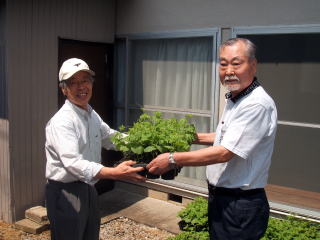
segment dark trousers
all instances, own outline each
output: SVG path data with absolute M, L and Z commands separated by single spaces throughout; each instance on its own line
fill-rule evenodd
M 269 206 L 264 189 L 246 190 L 236 189 L 216 188 L 209 186 L 208 213 L 210 240 L 257 240 L 263 237 L 268 225 L 269 213 Z
M 49 180 L 46 186 L 46 204 L 48 217 L 50 222 L 51 236 L 51 240 L 99 240 L 100 222 L 100 218 L 97 193 L 94 187 L 80 181 L 69 183 L 58 182 Z

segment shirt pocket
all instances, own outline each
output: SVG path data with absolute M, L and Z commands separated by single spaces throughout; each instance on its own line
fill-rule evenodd
M 224 123 L 221 127 L 219 139 L 219 144 L 221 144 L 223 140 L 225 133 L 227 129 L 226 123 L 225 125 Z

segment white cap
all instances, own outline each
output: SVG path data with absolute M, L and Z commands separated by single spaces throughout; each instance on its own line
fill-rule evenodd
M 90 70 L 88 65 L 87 64 L 87 63 L 80 59 L 76 58 L 73 58 L 66 60 L 62 65 L 59 72 L 59 81 L 67 80 L 68 79 L 71 77 L 76 73 L 80 71 L 85 71 L 93 76 L 96 74 L 91 70 Z

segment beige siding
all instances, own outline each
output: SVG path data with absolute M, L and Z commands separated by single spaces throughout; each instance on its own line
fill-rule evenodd
M 10 173 L 9 150 L 9 145 L 8 141 L 9 137 L 9 125 L 8 121 L 4 119 L 0 119 L 0 184 L 0 215 L 1 219 L 11 219 L 12 215 L 11 210 L 12 202 L 10 189 L 11 189 L 10 177 Z
M 1 217 L 8 222 L 23 218 L 25 209 L 38 204 L 44 204 L 45 164 L 44 144 L 45 140 L 44 129 L 46 123 L 56 111 L 58 102 L 57 98 L 58 92 L 57 82 L 58 66 L 58 37 L 63 38 L 96 42 L 113 42 L 114 36 L 114 0 L 71 0 L 65 1 L 59 0 L 55 1 L 47 0 L 12 0 L 7 2 L 7 29 L 6 33 L 7 45 L 7 56 L 6 60 L 7 70 L 6 76 L 8 84 L 8 109 L 10 125 L 10 157 L 11 169 L 7 168 L 8 174 L 11 174 L 13 183 L 11 193 L 14 200 L 14 209 L 12 219 L 10 215 Z M 9 211 L 10 204 L 1 205 L 1 212 Z M 4 195 L 1 188 L 1 195 Z
M 116 29 L 118 35 L 119 34 L 169 31 L 187 29 L 193 29 L 217 27 L 228 28 L 232 26 L 255 26 L 305 24 L 310 24 L 319 23 L 320 17 L 320 7 L 319 0 L 310 0 L 306 1 L 296 0 L 270 0 L 266 1 L 246 0 L 242 1 L 234 0 L 202 0 L 200 1 L 192 0 L 117 0 Z
M 10 206 L 12 206 L 11 191 L 10 171 L 9 150 L 9 123 L 7 117 L 7 94 L 6 90 L 5 67 L 5 40 L 4 36 L 5 22 L 5 4 L 3 0 L 0 3 L 0 219 L 11 219 L 11 211 Z

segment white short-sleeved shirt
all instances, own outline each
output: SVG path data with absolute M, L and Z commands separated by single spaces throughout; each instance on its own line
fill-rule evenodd
M 236 154 L 229 162 L 209 165 L 207 167 L 207 178 L 210 184 L 217 187 L 251 189 L 258 188 L 262 188 L 267 184 L 268 172 L 270 166 L 277 126 L 277 112 L 275 104 L 271 97 L 265 91 L 260 85 L 247 95 L 239 99 L 234 103 L 231 99 L 227 99 L 225 109 L 216 131 L 216 135 L 214 143 L 215 146 L 220 145 Z
M 46 178 L 57 181 L 64 182 L 82 181 L 92 185 L 98 181 L 93 177 L 100 171 L 103 166 L 101 163 L 101 147 L 108 149 L 114 149 L 114 145 L 110 142 L 110 137 L 114 135 L 116 131 L 110 128 L 89 105 L 89 111 L 83 110 L 67 100 L 61 108 L 51 119 L 47 124 L 46 129 L 46 139 L 45 148 L 47 161 L 46 168 Z

